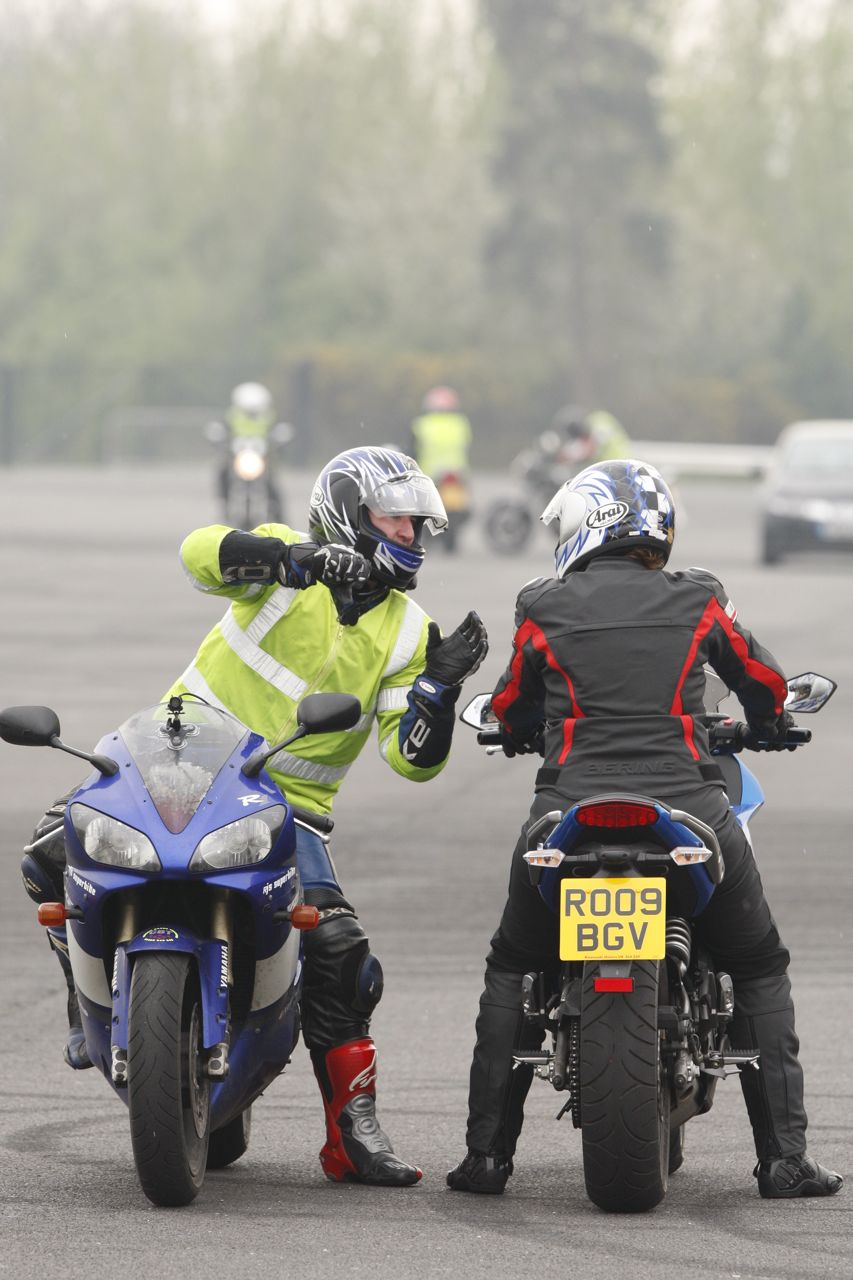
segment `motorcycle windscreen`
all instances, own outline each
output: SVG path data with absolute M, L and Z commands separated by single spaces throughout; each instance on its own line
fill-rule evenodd
M 175 835 L 183 830 L 195 813 L 219 771 L 247 732 L 246 727 L 232 716 L 211 706 L 186 700 L 182 711 L 176 717 L 164 703 L 136 713 L 118 729 L 121 737 L 165 826 Z

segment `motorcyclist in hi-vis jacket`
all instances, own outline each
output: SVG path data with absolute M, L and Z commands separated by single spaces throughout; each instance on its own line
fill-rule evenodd
M 277 523 L 246 532 L 215 525 L 189 534 L 180 551 L 185 570 L 196 589 L 232 600 L 230 608 L 204 639 L 194 659 L 165 696 L 190 693 L 230 712 L 273 745 L 295 729 L 297 702 L 312 692 L 349 692 L 359 697 L 364 714 L 352 730 L 306 738 L 275 755 L 266 767 L 292 804 L 320 816 L 329 814 L 335 794 L 377 723 L 380 754 L 398 774 L 420 783 L 440 773 L 448 758 L 460 683 L 479 666 L 488 649 L 484 625 L 473 611 L 447 638 L 409 596 L 424 558 L 423 529 L 440 532 L 447 518 L 435 486 L 410 457 L 383 447 L 358 447 L 339 454 L 322 469 L 310 498 L 309 537 Z M 398 1158 L 375 1117 L 376 1050 L 369 1032 L 370 1016 L 383 991 L 382 969 L 349 901 L 343 895 L 324 835 L 304 821 L 297 824 L 297 859 L 306 902 L 320 909 L 319 927 L 306 934 L 301 1026 L 324 1101 L 327 1137 L 319 1158 L 328 1178 L 402 1187 L 418 1182 L 422 1171 Z M 72 1027 L 66 1056 L 76 1067 L 89 1065 L 81 1035 Z M 27 857 L 50 861 L 44 846 Z

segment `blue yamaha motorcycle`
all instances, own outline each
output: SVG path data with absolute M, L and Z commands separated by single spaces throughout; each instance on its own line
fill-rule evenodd
M 68 798 L 63 822 L 67 859 L 64 902 L 39 906 L 40 923 L 65 932 L 90 1057 L 128 1106 L 134 1159 L 143 1191 L 155 1205 L 186 1205 L 199 1193 L 207 1167 L 222 1167 L 241 1157 L 249 1141 L 251 1104 L 287 1064 L 298 1039 L 301 974 L 300 930 L 317 926 L 318 910 L 304 904 L 296 857 L 295 822 L 327 834 L 332 820 L 294 809 L 263 768 L 267 759 L 299 737 L 353 727 L 362 712 L 357 698 L 342 694 L 313 694 L 301 701 L 294 736 L 272 748 L 230 715 L 188 695 L 136 713 L 89 754 L 63 744 L 57 715 L 47 707 L 19 707 L 0 712 L 0 737 L 15 745 L 51 746 L 90 761 L 96 771 Z
M 716 832 L 694 817 L 645 795 L 611 793 L 592 796 L 564 811 L 554 810 L 529 825 L 525 858 L 540 894 L 559 918 L 559 961 L 556 984 L 543 974 L 526 973 L 519 996 L 524 1022 L 514 1062 L 568 1095 L 557 1118 L 570 1113 L 574 1127 L 581 1129 L 585 1183 L 590 1201 L 610 1212 L 641 1212 L 655 1207 L 666 1195 L 668 1176 L 683 1164 L 685 1121 L 710 1109 L 718 1078 L 756 1067 L 758 1052 L 730 1047 L 726 1031 L 737 1001 L 730 975 L 717 970 L 693 931 L 693 923 L 709 902 L 725 871 Z M 730 803 L 744 830 L 764 799 L 759 783 L 738 755 L 745 744 L 746 727 L 715 710 L 705 716 L 712 749 L 723 772 Z M 790 679 L 786 708 L 794 713 L 816 712 L 837 688 L 829 678 L 810 673 Z M 498 752 L 499 727 L 490 707 L 490 695 L 479 695 L 462 711 L 462 721 L 478 729 L 478 742 Z M 707 668 L 705 705 L 717 707 L 730 690 Z M 810 741 L 811 732 L 792 727 L 784 746 L 792 750 Z

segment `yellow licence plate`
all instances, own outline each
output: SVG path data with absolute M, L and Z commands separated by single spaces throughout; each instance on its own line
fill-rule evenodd
M 659 877 L 604 878 L 604 877 L 564 880 L 561 885 L 560 928 L 560 960 L 629 960 L 662 958 L 665 954 L 665 919 L 666 879 Z

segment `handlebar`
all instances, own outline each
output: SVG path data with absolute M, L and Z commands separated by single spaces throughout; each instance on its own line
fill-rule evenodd
M 812 731 L 793 726 L 788 731 L 784 741 L 780 743 L 767 741 L 747 742 L 747 737 L 750 733 L 748 725 L 742 722 L 724 720 L 711 723 L 708 727 L 710 744 L 713 751 L 718 754 L 734 754 L 746 749 L 761 751 L 793 750 L 810 742 L 812 737 Z
M 795 726 L 790 727 L 783 743 L 765 741 L 753 742 L 746 740 L 750 732 L 747 724 L 726 719 L 715 719 L 709 716 L 707 724 L 712 751 L 718 754 L 734 754 L 746 749 L 762 751 L 794 750 L 812 740 L 812 731 Z M 500 749 L 500 733 L 498 725 L 480 729 L 477 735 L 477 742 L 493 751 Z

